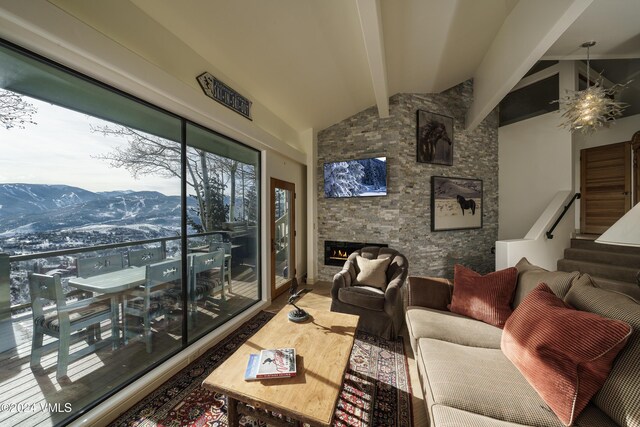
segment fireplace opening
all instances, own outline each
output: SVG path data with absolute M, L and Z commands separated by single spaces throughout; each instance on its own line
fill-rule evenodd
M 324 265 L 343 266 L 349 255 L 355 251 L 368 246 L 388 247 L 387 244 L 356 242 L 332 241 L 325 241 L 324 246 L 325 252 L 324 261 Z

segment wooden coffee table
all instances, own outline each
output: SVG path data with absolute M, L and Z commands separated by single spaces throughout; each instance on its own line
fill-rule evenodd
M 319 299 L 324 297 L 309 292 L 297 304 L 311 315 L 311 319 L 304 323 L 294 323 L 288 320 L 287 315 L 290 310 L 286 307 L 282 310 L 204 380 L 203 387 L 226 395 L 228 399 L 228 426 L 238 426 L 240 414 L 250 415 L 277 426 L 294 425 L 304 422 L 314 426 L 327 426 L 331 423 L 354 341 L 355 331 L 359 320 L 358 316 L 332 312 L 312 307 L 324 306 Z M 285 378 L 245 381 L 244 376 L 250 353 L 259 353 L 261 349 L 294 347 L 297 354 L 297 376 L 290 378 Z M 263 409 L 280 413 L 297 421 L 291 422 L 270 416 Z

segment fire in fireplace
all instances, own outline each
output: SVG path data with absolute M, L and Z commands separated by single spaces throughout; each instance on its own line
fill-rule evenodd
M 325 254 L 324 261 L 325 265 L 343 266 L 349 255 L 355 251 L 367 246 L 389 247 L 386 244 L 355 242 L 333 241 L 325 241 L 324 244 Z

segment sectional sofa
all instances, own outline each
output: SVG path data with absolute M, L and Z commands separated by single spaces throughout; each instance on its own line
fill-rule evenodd
M 443 427 L 464 426 L 495 427 L 526 426 L 559 427 L 564 425 L 519 370 L 505 355 L 501 349 L 503 329 L 448 311 L 453 292 L 453 284 L 451 280 L 413 276 L 408 279 L 408 298 L 405 316 L 431 426 Z M 553 292 L 574 308 L 598 314 L 605 318 L 622 320 L 632 327 L 626 344 L 614 360 L 613 366 L 603 386 L 572 424 L 579 427 L 640 426 L 640 303 L 628 294 L 638 295 L 638 289 L 612 290 L 604 288 L 585 274 L 561 272 L 550 272 L 535 266 L 523 259 L 516 267 L 518 271 L 516 288 L 512 304 L 514 310 L 539 283 L 546 283 Z

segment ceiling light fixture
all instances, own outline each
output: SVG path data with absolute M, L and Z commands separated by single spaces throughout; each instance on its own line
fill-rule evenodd
M 590 87 L 590 66 L 589 49 L 595 45 L 596 41 L 584 42 L 580 47 L 587 48 L 587 89 L 580 91 L 573 91 L 567 90 L 567 95 L 554 102 L 558 102 L 563 113 L 562 117 L 566 120 L 559 126 L 567 128 L 572 132 L 579 131 L 585 134 L 589 134 L 603 127 L 608 127 L 616 118 L 621 116 L 628 104 L 616 101 L 615 98 L 630 82 L 623 84 L 616 84 L 608 88 L 603 88 L 603 79 L 601 75 L 596 78 L 594 84 Z

